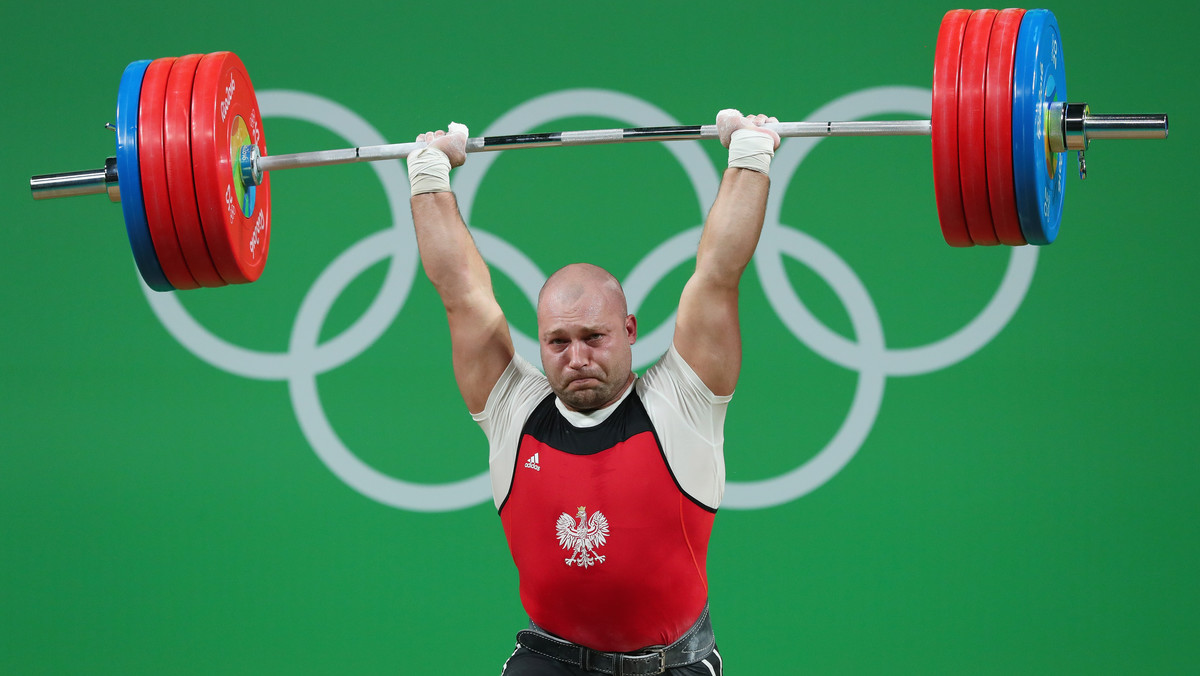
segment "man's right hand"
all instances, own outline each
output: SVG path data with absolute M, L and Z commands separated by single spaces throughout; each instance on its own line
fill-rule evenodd
M 451 122 L 447 131 L 430 131 L 417 136 L 416 141 L 429 144 L 411 153 L 407 159 L 407 163 L 412 196 L 452 191 L 449 174 L 452 168 L 464 165 L 466 157 L 466 143 L 469 131 L 465 125 Z
M 450 162 L 452 168 L 461 166 L 465 163 L 466 155 L 466 141 L 469 135 L 469 131 L 466 125 L 450 122 L 447 131 L 440 130 L 427 132 L 417 136 L 416 142 L 427 142 L 431 148 L 437 149 L 446 155 Z

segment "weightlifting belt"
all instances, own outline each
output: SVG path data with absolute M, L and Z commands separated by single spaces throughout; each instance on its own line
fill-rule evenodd
M 588 670 L 616 676 L 642 676 L 662 674 L 668 669 L 693 664 L 710 654 L 716 646 L 707 603 L 702 614 L 688 631 L 672 644 L 665 646 L 651 646 L 627 653 L 602 652 L 563 640 L 546 632 L 531 621 L 529 630 L 520 631 L 517 635 L 518 643 L 533 652 Z

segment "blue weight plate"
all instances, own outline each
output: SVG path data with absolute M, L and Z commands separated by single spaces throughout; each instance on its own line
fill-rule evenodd
M 1052 11 L 1038 9 L 1026 12 L 1021 22 L 1017 41 L 1014 67 L 1012 108 L 1013 156 L 1015 193 L 1021 229 L 1029 244 L 1051 244 L 1057 236 L 1061 221 L 1066 161 L 1065 153 L 1051 153 L 1046 133 L 1048 107 L 1050 103 L 1067 101 L 1063 48 L 1058 27 Z
M 116 156 L 122 208 L 128 236 L 136 265 L 143 279 L 149 287 L 157 291 L 170 291 L 175 289 L 165 277 L 159 262 L 150 233 L 142 191 L 137 138 L 139 106 L 143 78 L 151 60 L 141 60 L 129 64 L 122 75 L 118 95 L 116 115 Z

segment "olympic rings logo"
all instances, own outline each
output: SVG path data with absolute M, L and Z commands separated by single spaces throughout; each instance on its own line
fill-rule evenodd
M 490 499 L 488 472 L 457 481 L 437 484 L 413 483 L 381 473 L 358 458 L 339 438 L 324 410 L 316 388 L 316 376 L 342 366 L 369 348 L 390 326 L 405 303 L 417 270 L 418 254 L 409 211 L 407 173 L 399 161 L 370 163 L 386 191 L 394 226 L 369 235 L 336 257 L 308 290 L 294 322 L 286 353 L 254 351 L 225 341 L 197 322 L 184 308 L 176 295 L 155 293 L 142 284 L 149 303 L 166 329 L 189 351 L 216 368 L 252 379 L 287 381 L 298 424 L 315 453 L 338 478 L 363 495 L 384 504 L 413 511 L 450 511 L 470 507 Z M 814 238 L 781 222 L 783 188 L 771 191 L 755 266 L 766 297 L 782 322 L 796 338 L 826 360 L 858 373 L 856 390 L 846 419 L 824 449 L 797 467 L 771 479 L 727 483 L 723 508 L 760 509 L 792 501 L 818 488 L 844 467 L 863 444 L 881 407 L 886 377 L 916 375 L 950 367 L 983 347 L 1001 331 L 1019 308 L 1032 282 L 1038 248 L 1014 247 L 998 289 L 979 314 L 955 333 L 925 346 L 901 349 L 887 348 L 879 315 L 860 278 L 836 253 Z M 636 127 L 679 125 L 667 112 L 631 95 L 607 90 L 575 89 L 541 95 L 511 110 L 492 124 L 483 136 L 518 133 L 569 116 L 602 116 Z M 265 91 L 257 95 L 263 117 L 290 117 L 324 127 L 357 146 L 387 143 L 376 130 L 352 111 L 328 99 L 297 91 Z M 848 94 L 815 111 L 809 119 L 861 119 L 891 113 L 930 116 L 930 90 L 907 87 L 878 87 Z M 623 281 L 634 314 L 664 274 L 695 255 L 702 223 L 672 236 L 650 251 Z M 784 254 L 809 267 L 826 281 L 846 308 L 858 342 L 852 342 L 821 323 L 801 302 L 784 271 Z M 390 261 L 382 286 L 364 314 L 343 332 L 321 344 L 318 338 L 332 306 L 353 279 L 386 257 Z M 534 306 L 545 275 L 525 254 L 495 234 L 471 227 L 477 244 L 487 263 L 513 280 Z M 690 177 L 702 214 L 713 204 L 719 184 L 718 171 L 696 142 L 665 143 Z M 479 186 L 497 154 L 477 154 L 453 176 L 460 208 L 468 224 Z M 772 163 L 772 183 L 785 187 L 820 138 L 785 138 Z M 634 349 L 634 368 L 645 368 L 667 349 L 675 327 L 674 315 L 641 337 Z M 537 341 L 512 328 L 515 349 L 534 364 L 541 363 Z

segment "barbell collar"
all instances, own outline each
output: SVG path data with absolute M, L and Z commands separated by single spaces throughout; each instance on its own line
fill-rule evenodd
M 1062 109 L 1062 122 L 1063 144 L 1067 150 L 1086 151 L 1089 142 L 1086 132 L 1086 121 L 1090 114 L 1090 109 L 1087 104 L 1066 104 Z M 1081 176 L 1085 173 L 1081 169 Z

